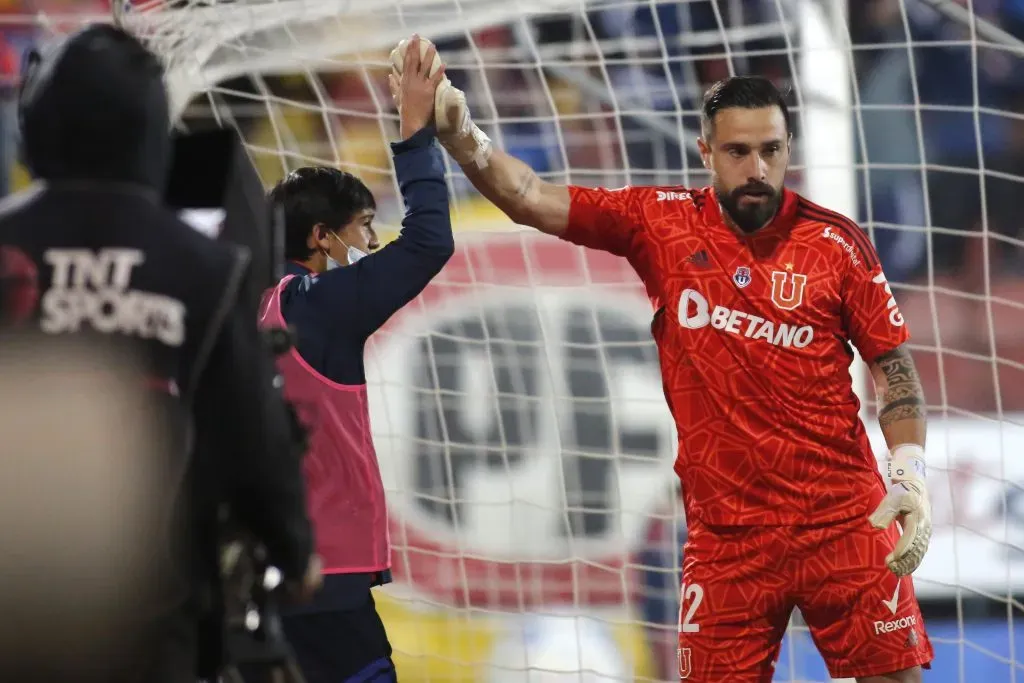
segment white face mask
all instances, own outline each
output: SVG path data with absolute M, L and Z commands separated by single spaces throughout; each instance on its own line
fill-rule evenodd
M 346 245 L 335 233 L 329 233 L 343 246 L 345 246 L 347 251 L 348 265 L 353 265 L 368 254 L 354 247 Z M 344 266 L 328 254 L 326 254 L 327 260 L 327 270 L 331 270 L 340 267 Z
M 349 265 L 353 265 L 368 254 L 354 247 L 348 246 L 347 249 L 347 253 Z

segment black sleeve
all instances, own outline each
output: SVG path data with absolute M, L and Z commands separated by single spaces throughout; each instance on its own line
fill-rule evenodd
M 276 374 L 271 357 L 258 333 L 256 303 L 236 303 L 224 321 L 197 386 L 195 406 L 198 439 L 209 439 L 216 444 L 218 478 L 223 492 L 237 519 L 261 540 L 268 550 L 270 562 L 291 579 L 301 578 L 313 549 L 312 529 L 307 515 L 304 482 L 301 469 L 301 455 L 294 450 L 290 424 L 280 392 L 274 385 Z
M 434 142 L 435 131 L 431 128 L 424 128 L 406 140 L 392 145 L 396 174 L 406 208 L 402 231 L 395 240 L 351 266 L 319 274 L 317 286 L 310 290 L 311 300 L 324 310 L 333 312 L 332 320 L 367 337 L 378 329 L 394 314 L 418 295 L 441 270 L 455 251 L 442 151 Z

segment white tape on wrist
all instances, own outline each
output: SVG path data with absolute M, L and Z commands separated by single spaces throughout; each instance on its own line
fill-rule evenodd
M 485 168 L 488 164 L 492 149 L 492 143 L 489 137 L 469 119 L 468 113 L 456 133 L 449 135 L 439 135 L 439 140 L 442 145 L 459 165 L 464 166 L 472 163 L 479 169 Z
M 489 138 L 472 120 L 463 92 L 453 87 L 448 80 L 444 79 L 435 93 L 435 118 L 438 140 L 455 161 L 462 167 L 472 163 L 479 169 L 485 168 L 491 155 L 492 144 Z
M 916 480 L 923 481 L 926 477 L 926 465 L 924 448 L 917 444 L 902 444 L 891 449 L 888 464 L 888 478 L 894 482 L 899 481 Z

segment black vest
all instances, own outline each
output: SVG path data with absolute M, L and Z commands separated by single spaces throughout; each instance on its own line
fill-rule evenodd
M 183 397 L 191 395 L 226 314 L 235 306 L 247 278 L 249 258 L 246 248 L 210 240 L 197 232 L 162 205 L 158 195 L 138 186 L 82 183 L 68 183 L 49 186 L 41 184 L 0 203 L 0 273 L 4 286 L 0 307 L 6 326 L 40 333 L 47 338 L 84 336 L 106 346 L 134 354 L 144 368 L 147 383 Z

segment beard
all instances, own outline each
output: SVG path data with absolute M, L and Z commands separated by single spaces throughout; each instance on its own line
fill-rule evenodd
M 715 189 L 722 208 L 735 225 L 742 231 L 749 234 L 759 229 L 769 222 L 775 215 L 781 203 L 781 188 L 775 188 L 765 183 L 749 183 L 729 191 L 716 184 Z

